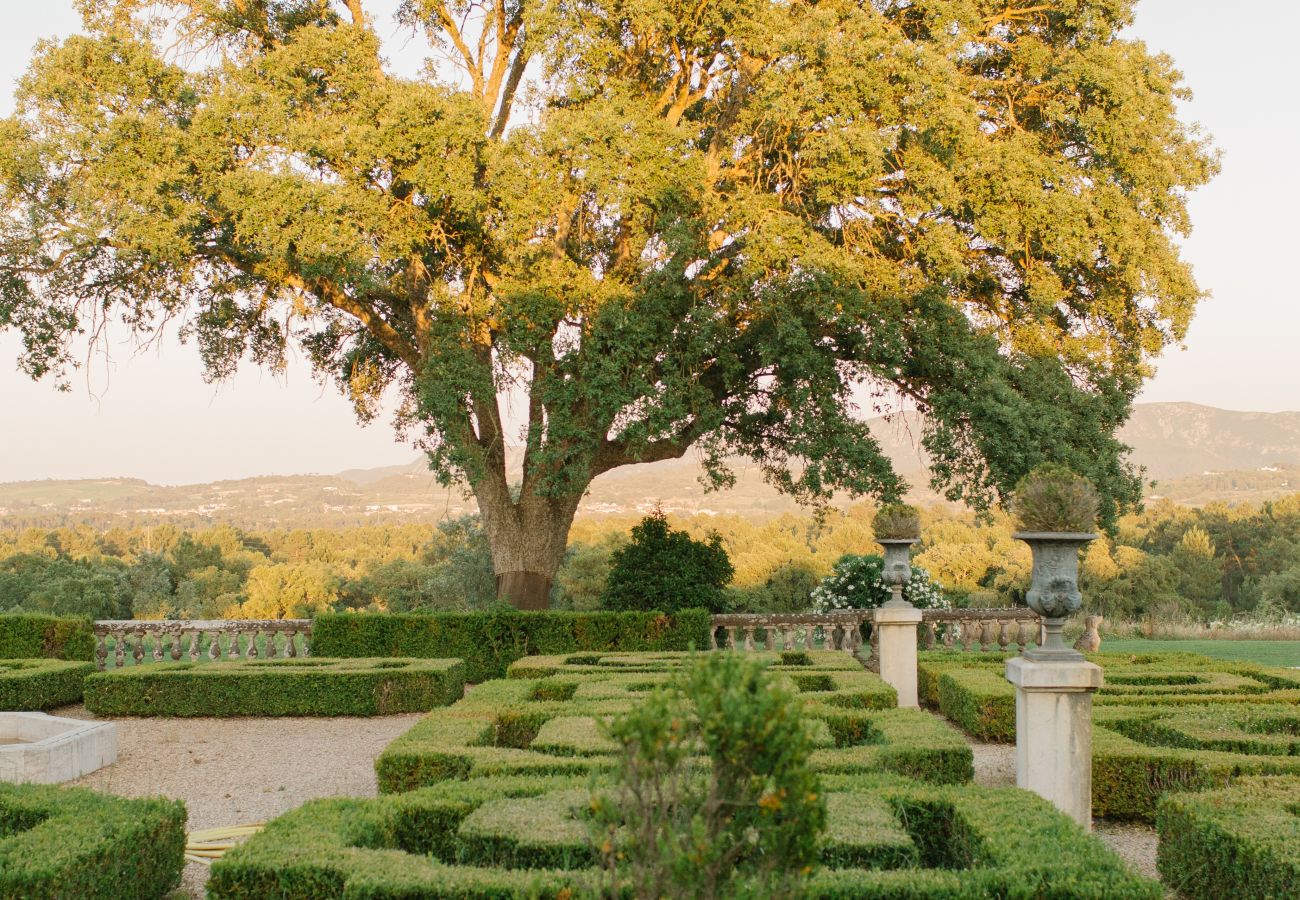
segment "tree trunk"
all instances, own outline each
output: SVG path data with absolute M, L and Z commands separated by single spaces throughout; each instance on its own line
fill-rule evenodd
M 496 575 L 497 597 L 522 610 L 543 610 L 549 608 L 552 584 L 564 557 L 569 531 L 581 496 L 541 497 L 532 494 L 514 502 L 498 491 L 476 491 L 485 530 L 488 536 Z

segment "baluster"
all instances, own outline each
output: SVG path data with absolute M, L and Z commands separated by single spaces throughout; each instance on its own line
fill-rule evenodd
M 104 671 L 106 667 L 107 651 L 106 635 L 99 632 L 96 636 L 96 641 L 95 656 L 98 671 Z
M 765 633 L 764 648 L 769 651 L 775 650 L 775 626 L 769 625 L 764 628 Z
M 298 632 L 294 629 L 290 629 L 287 633 L 286 651 L 288 657 L 293 658 L 297 656 L 297 649 L 295 643 L 295 639 Z M 714 643 L 714 649 L 717 649 L 716 640 L 716 628 L 711 634 L 711 639 Z
M 797 626 L 793 624 L 789 624 L 782 628 L 782 632 L 783 642 L 782 649 L 786 651 L 793 651 L 795 647 L 795 639 Z
M 208 651 L 208 656 L 210 661 L 215 661 L 219 660 L 221 654 L 221 650 L 220 646 L 222 634 L 222 630 L 218 630 L 211 633 L 210 641 Z
M 992 634 L 992 627 L 994 623 L 986 620 L 979 624 L 978 638 L 980 646 L 980 652 L 987 652 L 993 641 Z
M 302 656 L 306 657 L 310 655 L 310 646 L 309 644 L 310 630 L 302 634 Z
M 737 630 L 735 626 L 726 626 L 726 632 L 727 636 L 726 641 L 726 648 L 729 650 L 736 650 L 736 634 Z
M 929 650 L 934 648 L 936 641 L 936 627 L 934 622 L 926 620 L 922 624 L 922 632 L 921 641 L 923 649 Z
M 941 642 L 945 650 L 952 650 L 956 635 L 956 630 L 951 622 L 946 622 L 943 627 L 941 638 Z
M 152 657 L 155 662 L 162 661 L 164 657 L 164 645 L 165 633 L 160 630 L 154 637 L 154 643 L 152 651 Z
M 963 618 L 960 623 L 961 632 L 960 637 L 963 647 L 963 652 L 970 652 L 974 638 L 973 631 L 974 621 L 968 618 Z
M 246 656 L 250 659 L 256 659 L 258 655 L 257 641 L 261 631 L 255 627 L 249 636 L 247 652 Z
M 193 631 L 190 634 L 189 658 L 191 662 L 197 662 L 199 658 L 199 649 L 201 632 Z
M 717 642 L 717 624 L 711 626 L 709 635 L 710 641 L 710 650 L 719 650 Z
M 125 633 L 119 633 L 114 636 L 115 644 L 115 664 L 117 668 L 122 668 L 125 664 Z
M 879 628 L 873 624 L 869 640 L 870 644 L 870 653 L 868 659 L 868 667 L 873 671 L 879 672 Z
M 277 656 L 277 649 L 276 645 L 278 636 L 277 632 L 272 631 L 267 633 L 266 642 L 266 657 L 271 660 Z
M 1032 635 L 1029 620 L 1022 619 L 1017 621 L 1017 628 L 1016 641 L 1019 651 L 1023 652 L 1029 644 Z
M 754 634 L 754 626 L 750 625 L 745 627 L 745 636 L 744 649 L 747 651 L 752 651 L 756 649 Z
M 172 633 L 171 657 L 173 661 L 177 661 L 181 659 L 182 654 L 181 645 L 184 632 L 178 629 Z
M 230 646 L 227 654 L 229 659 L 239 659 L 241 654 L 240 641 L 242 631 L 237 628 L 232 628 L 230 634 Z
M 998 620 L 998 636 L 997 641 L 999 646 L 999 650 L 1004 653 L 1007 651 L 1009 640 L 1009 630 L 1011 623 L 1007 620 Z
M 133 650 L 133 659 L 138 666 L 143 663 L 144 655 L 144 631 L 137 631 L 135 634 L 135 644 Z

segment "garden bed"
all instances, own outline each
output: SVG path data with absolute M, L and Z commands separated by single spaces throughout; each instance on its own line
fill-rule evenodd
M 412 792 L 369 800 L 316 800 L 280 818 L 214 866 L 208 888 L 212 900 L 267 896 L 296 900 L 354 897 L 381 898 L 547 897 L 595 895 L 600 878 L 584 814 L 592 798 L 588 777 L 531 775 L 448 782 Z M 1160 886 L 1130 873 L 1119 860 L 1043 800 L 1025 792 L 962 786 L 939 786 L 858 776 L 828 778 L 828 827 L 821 851 L 822 869 L 812 877 L 807 895 L 814 898 L 885 897 L 931 898 L 1029 896 L 1160 898 Z
M 251 660 L 204 663 L 174 662 L 153 663 L 90 675 L 85 682 L 86 709 L 99 715 L 126 716 L 369 716 L 424 711 L 454 702 L 463 695 L 464 667 L 458 659 L 326 659 L 314 657 L 305 659 Z
M 183 803 L 159 799 L 131 800 L 97 794 L 83 789 L 0 783 L 0 897 L 34 900 L 41 898 L 86 898 L 90 900 L 142 900 L 164 896 L 178 884 L 183 863 L 186 815 Z
M 456 705 L 432 713 L 386 749 L 376 764 L 381 792 L 409 790 L 449 779 L 509 774 L 568 775 L 607 769 L 613 766 L 613 747 L 601 737 L 598 721 L 629 709 L 679 667 L 689 654 L 580 654 L 527 658 L 511 666 L 509 679 L 482 683 Z M 971 751 L 958 732 L 923 711 L 896 709 L 893 689 L 844 653 L 826 652 L 746 654 L 769 664 L 770 670 L 789 679 L 807 701 L 807 715 L 813 720 L 817 744 L 812 762 L 821 772 L 833 773 L 891 772 L 944 783 L 969 781 L 972 772 Z

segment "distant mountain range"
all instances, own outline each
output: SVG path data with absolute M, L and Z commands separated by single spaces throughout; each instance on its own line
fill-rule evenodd
M 274 476 L 182 486 L 158 486 L 139 479 L 118 478 L 0 483 L 0 525 L 63 525 L 81 522 L 100 527 L 140 525 L 165 521 L 187 526 L 226 522 L 244 527 L 339 527 L 386 521 L 435 521 L 475 509 L 461 490 L 441 488 L 420 458 L 407 465 L 350 470 L 330 476 Z M 1300 412 L 1256 413 L 1230 411 L 1189 403 L 1138 404 L 1120 437 L 1134 448 L 1132 457 L 1156 483 L 1147 494 L 1188 504 L 1256 501 L 1300 491 Z M 729 491 L 706 493 L 700 482 L 698 461 L 691 454 L 684 459 L 621 468 L 598 478 L 581 506 L 579 515 L 627 515 L 641 513 L 657 505 L 674 512 L 768 517 L 798 508 L 765 483 L 753 465 L 736 460 L 737 485 Z M 941 500 L 926 488 L 925 460 L 915 444 L 921 428 L 914 414 L 874 420 L 871 427 L 900 472 L 916 486 L 914 501 L 933 504 Z

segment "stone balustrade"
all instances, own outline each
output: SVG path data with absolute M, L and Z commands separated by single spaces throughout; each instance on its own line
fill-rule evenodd
M 872 618 L 869 610 L 814 614 L 725 614 L 712 616 L 711 649 L 757 650 L 802 650 L 827 649 L 856 653 L 862 645 L 862 624 Z M 720 646 L 718 638 L 721 631 L 725 636 Z
M 265 657 L 274 659 L 281 651 L 286 657 L 308 656 L 312 623 L 310 619 L 287 619 L 283 620 L 101 620 L 94 623 L 96 642 L 95 656 L 98 669 L 105 670 L 108 657 L 108 638 L 114 638 L 114 665 L 121 668 L 131 660 L 136 664 L 167 659 L 199 661 L 202 655 L 210 660 L 256 658 L 263 652 L 258 645 L 259 636 L 265 636 Z M 277 646 L 279 635 L 285 636 L 283 651 Z M 201 649 L 203 635 L 209 638 L 206 649 Z M 188 651 L 183 650 L 183 640 L 189 636 Z
M 871 610 L 794 614 L 723 614 L 712 617 L 711 649 L 761 650 L 832 649 L 856 653 L 863 647 L 862 624 L 871 622 Z M 966 652 L 1022 652 L 1028 645 L 1039 643 L 1042 619 L 1028 608 L 1002 608 L 997 609 L 923 610 L 918 638 L 921 649 L 945 649 Z M 1099 645 L 1094 617 L 1089 617 L 1087 637 Z M 877 657 L 876 635 L 873 629 L 868 664 Z
M 1041 620 L 1038 614 L 1027 608 L 994 608 L 990 609 L 923 610 L 919 638 L 922 649 L 953 649 L 969 652 L 1006 652 L 1013 647 L 1019 653 L 1032 643 L 1039 644 L 1041 633 Z

